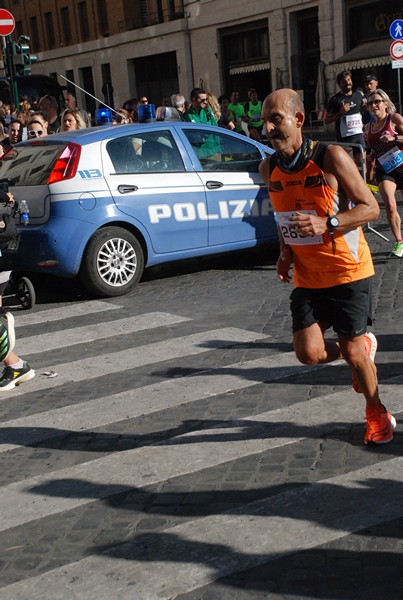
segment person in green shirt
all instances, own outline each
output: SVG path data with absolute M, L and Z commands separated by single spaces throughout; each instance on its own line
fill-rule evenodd
M 190 93 L 191 105 L 181 118 L 182 121 L 197 123 L 219 127 L 218 124 L 211 110 L 207 105 L 207 94 L 202 88 L 194 88 Z M 221 151 L 221 146 L 220 139 L 218 135 L 203 134 L 197 134 L 200 139 L 193 141 L 193 148 L 200 161 L 207 160 Z
M 182 121 L 185 121 L 215 126 L 219 126 L 211 110 L 207 105 L 207 94 L 202 88 L 194 88 L 191 92 L 190 96 L 191 104 L 189 108 L 181 118 Z
M 249 91 L 249 96 L 250 100 L 246 103 L 244 108 L 247 119 L 249 133 L 251 138 L 257 141 L 261 141 L 261 135 L 262 131 L 263 123 L 261 115 L 262 109 L 262 103 L 258 99 L 258 95 L 255 89 L 251 88 Z
M 246 135 L 246 134 L 242 126 L 242 121 L 246 121 L 245 114 L 245 110 L 243 105 L 239 103 L 239 96 L 240 98 L 239 92 L 233 91 L 231 95 L 231 102 L 228 108 L 234 113 L 236 118 L 235 125 L 235 132 L 240 133 L 238 134 Z

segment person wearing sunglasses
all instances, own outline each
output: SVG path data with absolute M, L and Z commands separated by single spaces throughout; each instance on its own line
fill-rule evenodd
M 200 88 L 194 88 L 190 95 L 191 105 L 187 111 L 182 115 L 182 121 L 200 123 L 209 125 L 218 126 L 218 124 L 211 110 L 208 106 L 208 101 L 207 92 Z
M 363 126 L 361 113 L 365 106 L 365 101 L 362 92 L 353 89 L 353 85 L 351 71 L 345 70 L 338 74 L 336 80 L 339 87 L 340 91 L 331 97 L 327 106 L 327 111 L 325 119 L 325 125 L 335 123 L 335 132 L 337 141 L 343 143 L 360 144 L 365 150 L 365 144 L 363 134 Z M 360 169 L 362 165 L 362 155 L 360 149 L 355 145 L 352 150 L 354 160 Z
M 33 119 L 28 122 L 27 129 L 27 135 L 28 139 L 35 139 L 38 137 L 42 137 L 47 135 L 47 131 L 42 122 L 36 119 Z
M 39 111 L 37 111 L 32 114 L 29 122 L 36 121 L 37 121 L 42 125 L 42 129 L 45 131 L 44 135 L 48 135 L 49 134 L 48 127 L 48 123 L 43 113 Z
M 401 227 L 401 218 L 399 213 L 395 194 L 397 190 L 403 190 L 403 118 L 396 110 L 395 106 L 387 94 L 379 88 L 369 94 L 368 99 L 368 107 L 375 120 L 366 125 L 366 140 L 372 156 L 375 160 L 375 175 L 381 196 L 385 206 L 388 222 L 395 240 L 391 253 L 391 257 L 403 258 L 403 243 Z

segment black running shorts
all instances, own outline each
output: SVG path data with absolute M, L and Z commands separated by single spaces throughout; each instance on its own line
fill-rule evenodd
M 311 289 L 299 287 L 295 288 L 290 296 L 293 325 L 293 332 L 304 329 L 315 323 L 319 323 L 326 328 L 332 327 L 336 333 L 351 337 L 362 335 L 367 331 L 367 326 L 372 325 L 372 276 L 358 281 L 322 289 Z
M 385 180 L 390 181 L 396 184 L 397 190 L 403 190 L 403 167 L 396 168 L 387 174 L 382 168 L 376 166 L 375 172 L 376 180 L 378 184 Z

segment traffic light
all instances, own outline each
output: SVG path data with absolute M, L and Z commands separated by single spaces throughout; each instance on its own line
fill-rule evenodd
M 15 76 L 18 77 L 31 74 L 31 64 L 37 63 L 38 59 L 36 55 L 30 54 L 30 48 L 28 43 L 30 40 L 29 36 L 21 35 L 17 43 L 13 42 L 12 47 L 12 61 L 14 66 Z

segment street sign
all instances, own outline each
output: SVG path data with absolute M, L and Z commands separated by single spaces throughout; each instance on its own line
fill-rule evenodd
M 389 33 L 390 31 L 390 36 L 395 40 L 403 40 L 403 20 L 399 19 L 395 19 L 390 26 Z
M 400 68 L 398 69 L 403 68 L 403 59 L 398 59 L 400 60 L 392 60 L 392 67 L 393 69 Z
M 0 9 L 0 36 L 7 36 L 11 34 L 14 30 L 15 26 L 15 20 L 12 14 L 8 11 L 4 9 Z
M 397 40 L 396 40 L 391 44 L 390 49 L 390 54 L 392 58 L 398 60 L 403 58 L 403 41 Z

